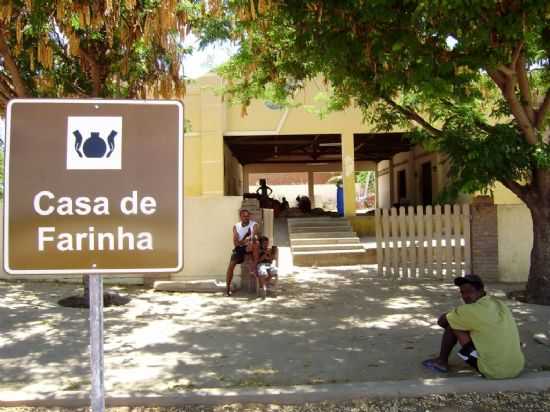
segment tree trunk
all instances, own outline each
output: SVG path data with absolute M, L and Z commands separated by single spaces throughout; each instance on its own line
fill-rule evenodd
M 550 199 L 546 196 L 538 196 L 536 200 L 531 200 L 528 204 L 531 214 L 533 222 L 533 245 L 531 253 L 531 261 L 528 281 L 527 286 L 527 302 L 545 305 L 550 305 Z

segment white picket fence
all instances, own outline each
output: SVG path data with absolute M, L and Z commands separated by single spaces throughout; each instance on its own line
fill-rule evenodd
M 470 273 L 471 263 L 470 220 L 470 212 L 469 205 L 456 205 L 432 206 L 405 207 L 375 210 L 375 222 L 376 228 L 378 273 L 383 276 L 405 278 L 459 276 Z

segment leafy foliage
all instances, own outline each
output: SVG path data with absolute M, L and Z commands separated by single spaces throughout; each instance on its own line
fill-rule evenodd
M 548 167 L 550 137 L 548 112 L 543 103 L 549 94 L 550 22 L 550 3 L 543 1 L 390 0 L 367 2 L 357 0 L 255 1 L 233 0 L 218 3 L 214 13 L 205 12 L 206 24 L 199 24 L 204 42 L 223 38 L 240 42 L 240 52 L 219 71 L 229 80 L 226 92 L 245 105 L 268 90 L 282 102 L 296 90 L 288 85 L 301 85 L 305 81 L 320 77 L 326 80 L 332 93 L 327 104 L 327 110 L 337 110 L 356 104 L 364 110 L 365 117 L 383 131 L 404 127 L 413 129 L 412 138 L 429 148 L 446 152 L 452 164 L 453 191 L 475 191 L 492 184 L 497 180 L 529 182 L 535 169 Z M 544 118 L 537 123 L 537 115 Z
M 3 107 L 9 99 L 15 97 L 83 97 L 87 96 L 131 98 L 148 96 L 181 97 L 185 91 L 180 63 L 185 50 L 181 46 L 182 40 L 189 29 L 188 17 L 196 11 L 198 6 L 192 2 L 172 0 L 108 0 L 100 1 L 68 0 L 5 0 L 0 6 L 0 101 Z

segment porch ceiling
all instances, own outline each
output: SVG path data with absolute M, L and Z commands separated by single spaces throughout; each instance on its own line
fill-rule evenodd
M 250 136 L 226 136 L 224 140 L 234 156 L 244 165 L 254 163 L 290 163 L 323 162 L 335 163 L 341 161 L 341 139 L 339 134 L 318 134 L 314 135 L 284 135 Z M 372 133 L 368 134 L 354 134 L 355 161 L 379 161 L 388 159 L 397 153 L 410 150 L 412 144 L 405 138 L 403 133 Z

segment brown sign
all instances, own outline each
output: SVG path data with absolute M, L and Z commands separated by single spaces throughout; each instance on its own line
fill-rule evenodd
M 24 274 L 177 272 L 182 268 L 182 207 L 183 105 L 174 101 L 63 100 L 47 99 L 20 99 L 8 103 L 6 129 L 4 237 L 4 268 L 10 274 Z

